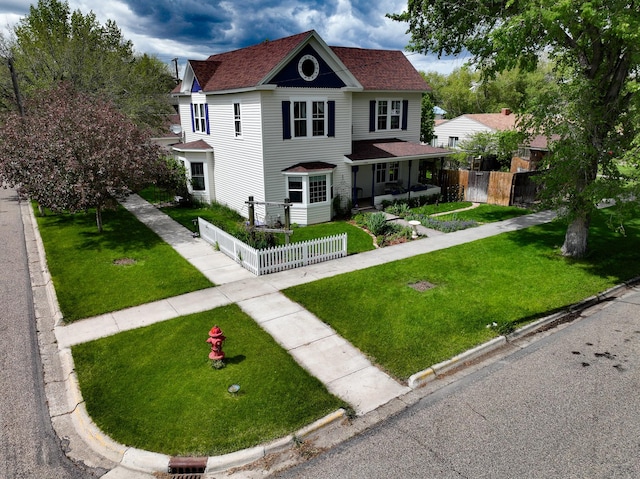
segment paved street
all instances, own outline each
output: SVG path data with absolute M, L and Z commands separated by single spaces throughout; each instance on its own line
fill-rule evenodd
M 33 304 L 24 236 L 19 204 L 15 191 L 0 188 L 0 382 L 2 389 L 0 396 L 0 479 L 34 478 L 79 479 L 94 477 L 89 471 L 70 462 L 63 452 L 63 446 L 53 430 L 43 391 L 43 374 L 36 334 Z
M 296 468 L 276 476 L 280 478 L 453 478 L 519 478 L 640 478 L 640 310 L 640 288 L 587 317 L 554 332 L 522 349 L 513 348 L 484 367 L 428 395 L 416 405 L 369 431 Z

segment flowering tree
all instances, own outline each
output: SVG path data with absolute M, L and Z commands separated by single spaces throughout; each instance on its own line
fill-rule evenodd
M 79 93 L 66 83 L 52 90 L 43 92 L 38 101 L 28 106 L 26 115 L 22 117 L 16 113 L 6 114 L 0 134 L 0 178 L 9 186 L 17 186 L 33 200 L 54 211 L 81 211 L 95 208 L 98 230 L 102 232 L 102 210 L 116 206 L 118 200 L 167 172 L 167 161 L 162 158 L 160 148 L 150 143 L 148 136 L 110 103 L 92 95 Z

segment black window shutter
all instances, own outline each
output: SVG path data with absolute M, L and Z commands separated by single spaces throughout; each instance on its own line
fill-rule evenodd
M 210 133 L 209 114 L 208 109 L 208 105 L 209 104 L 205 103 L 205 114 L 206 132 L 208 136 Z
M 408 104 L 409 104 L 408 100 L 403 100 L 402 105 L 402 130 L 407 130 L 408 126 Z
M 290 108 L 291 102 L 289 101 L 282 101 L 282 113 L 283 135 L 283 140 L 291 139 L 291 133 Z
M 328 101 L 328 131 L 327 136 L 330 137 L 335 137 L 335 101 Z
M 371 99 L 370 104 L 370 110 L 369 127 L 369 131 L 371 132 L 375 131 L 376 127 L 376 101 Z
M 193 103 L 190 105 L 191 109 L 191 118 L 192 132 L 195 132 L 195 120 L 194 111 L 194 107 Z

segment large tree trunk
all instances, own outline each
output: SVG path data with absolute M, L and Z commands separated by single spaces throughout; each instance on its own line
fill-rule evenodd
M 565 256 L 577 258 L 582 257 L 586 254 L 590 222 L 590 214 L 584 213 L 573 220 L 568 226 L 565 236 L 565 240 L 561 250 L 563 256 Z

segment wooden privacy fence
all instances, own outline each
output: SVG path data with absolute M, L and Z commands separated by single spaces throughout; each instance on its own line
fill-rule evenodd
M 213 245 L 222 252 L 236 261 L 255 275 L 262 275 L 295 268 L 339 258 L 347 255 L 347 233 L 338 235 L 259 250 L 252 247 L 220 229 L 200 217 L 198 221 L 200 235 L 204 240 Z
M 531 179 L 538 172 L 525 172 L 517 173 L 490 171 L 450 170 L 444 170 L 442 177 L 446 189 L 457 186 L 464 190 L 464 199 L 468 201 L 492 204 L 504 206 L 529 204 L 535 202 L 538 184 Z

